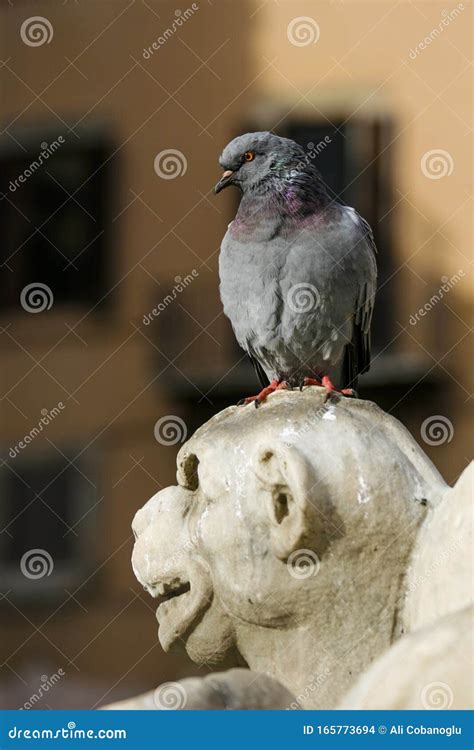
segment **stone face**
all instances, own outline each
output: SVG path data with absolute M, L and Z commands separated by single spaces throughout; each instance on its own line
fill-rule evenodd
M 137 578 L 158 601 L 159 639 L 165 649 L 184 649 L 195 662 L 211 661 L 223 667 L 244 665 L 279 682 L 305 708 L 336 708 L 357 678 L 421 617 L 410 603 L 410 560 L 421 554 L 417 541 L 434 517 L 448 488 L 422 450 L 399 423 L 370 402 L 348 399 L 325 400 L 326 390 L 310 386 L 301 393 L 280 391 L 270 396 L 258 411 L 251 407 L 229 407 L 201 427 L 178 454 L 178 485 L 159 492 L 137 513 L 133 525 L 136 537 L 132 563 Z

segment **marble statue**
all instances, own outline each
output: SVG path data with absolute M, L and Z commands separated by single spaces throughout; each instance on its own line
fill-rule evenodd
M 110 707 L 117 708 L 254 708 L 419 707 L 403 704 L 413 699 L 402 684 L 391 690 L 402 657 L 421 649 L 415 633 L 425 631 L 421 645 L 438 626 L 436 649 L 446 651 L 450 636 L 459 630 L 466 636 L 467 608 L 471 600 L 471 578 L 465 552 L 472 530 L 466 502 L 468 479 L 462 477 L 458 512 L 455 489 L 450 489 L 416 442 L 399 422 L 370 402 L 334 396 L 327 401 L 325 388 L 308 387 L 301 391 L 280 391 L 271 395 L 258 411 L 250 407 L 231 407 L 213 417 L 182 446 L 177 459 L 177 485 L 160 491 L 139 510 L 132 524 L 136 540 L 131 561 L 137 578 L 157 603 L 158 635 L 163 649 L 185 651 L 194 662 L 214 665 L 217 674 L 172 683 L 166 700 L 165 687 Z M 428 667 L 424 683 L 421 655 L 418 660 L 419 692 L 437 677 Z M 442 570 L 432 569 L 441 540 L 448 551 Z M 465 684 L 453 706 L 465 700 Z M 451 672 L 447 667 L 439 681 L 447 681 Z M 386 696 L 379 688 L 387 682 Z

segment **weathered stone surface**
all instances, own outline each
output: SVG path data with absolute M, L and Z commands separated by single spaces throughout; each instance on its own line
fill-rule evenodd
M 342 399 L 325 402 L 325 390 L 312 387 L 301 392 L 275 392 L 260 409 L 232 407 L 213 417 L 178 452 L 178 485 L 159 492 L 137 514 L 133 523 L 136 539 L 133 557 L 134 574 L 158 601 L 159 638 L 165 649 L 184 649 L 195 662 L 213 662 L 221 668 L 247 666 L 159 686 L 155 691 L 112 706 L 116 708 L 466 708 L 472 705 L 472 677 L 466 663 L 472 651 L 472 467 L 466 470 L 454 488 L 448 488 L 429 460 L 402 425 L 370 402 Z
M 406 610 L 406 617 L 409 631 L 434 623 L 443 616 L 469 606 L 473 599 L 473 509 L 474 463 L 471 463 L 464 471 L 454 487 L 447 490 L 439 504 L 429 512 L 419 534 L 407 578 L 408 596 Z
M 203 678 L 194 677 L 185 679 L 172 683 L 164 683 L 155 690 L 125 701 L 113 704 L 107 708 L 129 710 L 201 710 L 205 709 L 216 710 L 279 709 L 286 709 L 296 705 L 294 696 L 278 682 L 266 675 L 256 674 L 247 669 L 235 668 L 227 671 L 208 675 Z
M 312 387 L 300 392 L 276 392 L 260 409 L 231 407 L 204 424 L 182 448 L 178 457 L 178 485 L 159 492 L 137 514 L 133 524 L 137 539 L 132 559 L 136 576 L 159 603 L 159 639 L 165 649 L 184 649 L 196 662 L 211 661 L 222 667 L 245 664 L 254 672 L 269 675 L 297 698 L 297 705 L 310 708 L 335 708 L 360 675 L 402 635 L 423 623 L 410 591 L 416 572 L 424 568 L 436 511 L 448 488 L 422 450 L 399 423 L 370 402 L 345 399 L 325 403 L 325 390 Z M 179 594 L 167 601 L 160 600 L 164 592 Z
M 472 606 L 443 617 L 437 622 L 402 638 L 385 653 L 361 678 L 345 697 L 339 708 L 362 709 L 472 709 L 474 704 L 472 670 L 473 640 L 473 608 Z
M 474 706 L 473 659 L 474 616 L 473 611 L 473 504 L 474 464 L 470 463 L 454 487 L 447 489 L 438 505 L 430 509 L 418 535 L 413 554 L 407 573 L 407 591 L 404 619 L 408 631 L 415 631 L 403 637 L 377 660 L 346 696 L 340 708 L 395 709 L 446 708 L 468 709 Z

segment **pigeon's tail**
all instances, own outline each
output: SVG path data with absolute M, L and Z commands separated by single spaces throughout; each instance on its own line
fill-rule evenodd
M 368 335 L 363 332 L 360 326 L 355 325 L 352 342 L 345 347 L 341 376 L 342 382 L 341 388 L 351 388 L 357 391 L 358 385 L 358 376 L 367 372 L 370 368 L 371 359 L 370 348 L 370 340 Z
M 341 388 L 351 388 L 357 391 L 358 385 L 358 373 L 356 353 L 352 344 L 348 344 L 345 349 L 341 372 Z
M 262 388 L 264 388 L 269 385 L 270 381 L 258 360 L 249 353 L 249 358 L 252 363 Z

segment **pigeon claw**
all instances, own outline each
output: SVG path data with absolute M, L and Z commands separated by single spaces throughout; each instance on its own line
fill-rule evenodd
M 308 377 L 304 377 L 302 385 L 300 386 L 300 390 L 302 390 L 303 386 L 321 386 L 322 384 L 320 380 L 318 379 Z
M 269 385 L 261 390 L 257 395 L 245 398 L 238 402 L 238 405 L 254 403 L 255 404 L 255 408 L 259 408 L 260 406 L 266 399 L 270 394 L 278 390 L 282 390 L 288 387 L 286 381 L 273 380 Z
M 326 400 L 332 396 L 336 394 L 340 394 L 348 397 L 357 398 L 358 394 L 354 389 L 350 388 L 339 389 L 335 387 L 328 376 L 323 376 L 321 384 L 325 387 L 327 392 L 326 396 Z

